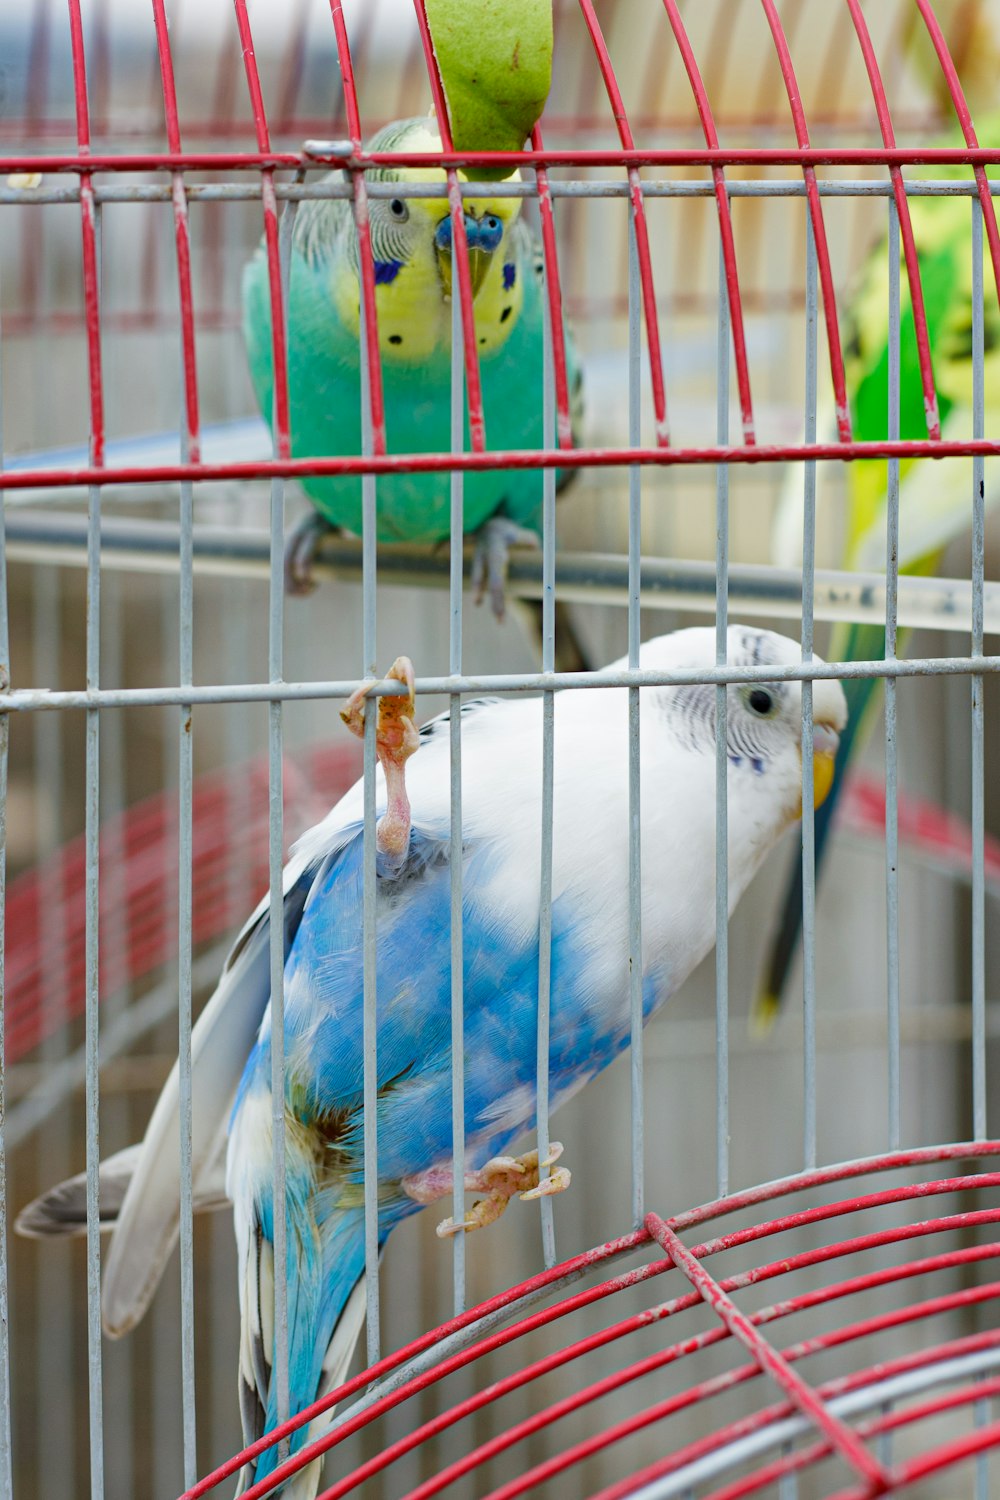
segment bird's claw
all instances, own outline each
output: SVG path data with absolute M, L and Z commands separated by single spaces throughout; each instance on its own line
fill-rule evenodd
M 313 570 L 318 544 L 324 536 L 338 529 L 332 525 L 316 511 L 312 511 L 290 534 L 285 546 L 284 559 L 285 591 L 291 597 L 305 597 L 315 590 L 317 583 Z
M 458 1223 L 451 1217 L 442 1220 L 436 1227 L 436 1235 L 440 1238 L 452 1237 L 463 1232 L 469 1232 L 481 1226 L 474 1217 L 470 1217 Z
M 340 717 L 349 730 L 360 739 L 364 737 L 365 714 L 364 703 L 369 691 L 375 680 L 371 678 L 356 689 L 347 700 L 344 708 L 340 712 Z
M 544 1179 L 539 1179 L 540 1168 L 550 1167 L 561 1155 L 564 1147 L 558 1142 L 551 1142 L 547 1157 L 540 1164 L 537 1150 L 533 1150 L 520 1157 L 495 1156 L 476 1172 L 466 1174 L 465 1185 L 467 1190 L 483 1190 L 487 1195 L 475 1203 L 467 1217 L 461 1223 L 453 1218 L 444 1219 L 437 1227 L 437 1235 L 443 1238 L 485 1227 L 502 1216 L 514 1195 L 526 1200 L 549 1196 L 563 1191 L 570 1186 L 571 1174 L 567 1169 L 561 1167 Z
M 565 1191 L 571 1184 L 571 1173 L 567 1168 L 561 1167 L 539 1182 L 535 1187 L 520 1194 L 521 1201 L 526 1201 L 538 1199 Z
M 505 517 L 493 516 L 481 526 L 474 536 L 474 549 L 471 571 L 471 580 L 475 604 L 481 604 L 488 592 L 493 613 L 498 620 L 503 620 L 505 614 L 506 586 L 510 548 L 515 545 L 538 549 L 540 539 L 535 532 L 522 527 Z
M 419 733 L 414 724 L 415 713 L 414 670 L 409 658 L 400 656 L 396 659 L 386 674 L 386 679 L 402 683 L 408 689 L 405 695 L 382 695 L 379 699 L 376 744 L 378 756 L 402 763 L 419 748 Z M 370 679 L 354 690 L 340 715 L 347 728 L 358 737 L 363 739 L 365 722 L 365 703 L 374 681 Z

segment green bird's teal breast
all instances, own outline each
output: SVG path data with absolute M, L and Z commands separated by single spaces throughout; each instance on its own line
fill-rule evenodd
M 359 350 L 356 331 L 345 327 L 330 292 L 330 265 L 315 266 L 293 249 L 290 273 L 288 350 L 292 451 L 295 458 L 360 454 L 361 450 L 361 398 Z M 523 303 L 505 341 L 497 349 L 482 352 L 480 363 L 488 449 L 496 450 L 542 447 L 542 305 L 536 267 L 521 247 L 532 243 L 525 233 L 506 271 L 523 279 Z M 418 364 L 394 360 L 389 349 L 383 351 L 382 366 L 388 452 L 398 453 L 450 451 L 450 351 L 440 346 Z M 436 543 L 449 535 L 450 475 L 401 473 L 379 476 L 377 483 L 377 532 L 379 540 Z M 523 525 L 540 530 L 542 472 L 497 471 L 466 473 L 464 483 L 464 531 L 472 532 L 497 511 Z M 258 252 L 245 269 L 243 285 L 244 329 L 252 379 L 262 412 L 270 417 L 273 395 L 270 312 L 265 258 Z M 302 486 L 329 522 L 360 534 L 362 527 L 361 481 L 359 476 L 306 478 Z M 570 347 L 571 379 L 577 378 Z

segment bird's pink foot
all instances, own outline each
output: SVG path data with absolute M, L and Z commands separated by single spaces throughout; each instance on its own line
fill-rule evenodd
M 387 798 L 386 810 L 377 827 L 377 849 L 393 863 L 401 864 L 408 847 L 410 831 L 410 807 L 405 786 L 405 762 L 419 747 L 419 734 L 415 726 L 414 672 L 409 657 L 398 657 L 386 675 L 387 679 L 401 682 L 408 690 L 404 696 L 380 696 L 376 732 L 376 753 L 385 775 Z M 363 685 L 351 695 L 340 717 L 356 736 L 363 737 L 365 721 L 365 701 L 370 685 Z
M 499 1218 L 515 1195 L 527 1200 L 564 1191 L 570 1184 L 572 1174 L 565 1168 L 559 1168 L 541 1180 L 537 1149 L 518 1157 L 499 1156 L 492 1159 L 477 1171 L 465 1173 L 464 1188 L 470 1192 L 481 1192 L 486 1195 L 475 1203 L 462 1223 L 448 1217 L 437 1226 L 437 1235 L 444 1237 L 485 1227 Z M 435 1168 L 402 1180 L 403 1191 L 417 1202 L 425 1204 L 435 1201 L 453 1191 L 453 1176 L 449 1168 Z M 559 1142 L 551 1142 L 548 1158 L 540 1165 L 549 1167 L 562 1155 L 563 1147 Z

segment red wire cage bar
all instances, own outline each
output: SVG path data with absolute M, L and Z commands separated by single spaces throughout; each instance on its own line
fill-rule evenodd
M 996 1142 L 977 1142 L 896 1153 L 828 1168 L 747 1190 L 667 1219 L 649 1212 L 641 1230 L 572 1258 L 446 1323 L 361 1373 L 188 1489 L 182 1500 L 197 1500 L 237 1472 L 244 1461 L 367 1387 L 368 1397 L 319 1438 L 245 1493 L 258 1500 L 315 1458 L 416 1394 L 480 1358 L 545 1328 L 547 1352 L 418 1426 L 322 1492 L 323 1500 L 338 1500 L 440 1433 L 559 1368 L 656 1325 L 663 1337 L 657 1352 L 589 1383 L 584 1372 L 578 1392 L 505 1428 L 406 1494 L 406 1500 L 427 1500 L 539 1432 L 552 1431 L 553 1455 L 489 1491 L 487 1500 L 510 1500 L 560 1483 L 579 1463 L 740 1386 L 751 1386 L 754 1411 L 712 1428 L 709 1437 L 679 1445 L 663 1430 L 664 1459 L 603 1487 L 594 1500 L 625 1500 L 625 1496 L 688 1493 L 692 1484 L 740 1468 L 740 1478 L 704 1492 L 716 1500 L 764 1492 L 780 1475 L 812 1469 L 838 1458 L 854 1479 L 837 1499 L 905 1492 L 930 1473 L 975 1457 L 998 1442 L 1000 1424 L 988 1423 L 894 1464 L 880 1457 L 871 1439 L 986 1400 L 1000 1379 L 987 1373 L 1000 1362 L 1000 1330 L 937 1340 L 929 1329 L 924 1350 L 894 1359 L 883 1353 L 892 1330 L 993 1303 L 1000 1297 L 1000 1281 L 976 1282 L 823 1328 L 789 1344 L 764 1331 L 817 1308 L 829 1311 L 839 1302 L 987 1263 L 1000 1255 L 991 1227 L 1000 1221 L 1000 1207 L 967 1208 L 965 1194 L 996 1191 L 1000 1173 L 980 1169 L 961 1176 L 927 1177 L 762 1218 L 752 1212 L 746 1226 L 688 1247 L 679 1237 L 729 1215 L 762 1209 L 780 1199 L 836 1188 L 871 1174 L 906 1172 L 964 1160 L 978 1167 L 1000 1151 Z M 683 1383 L 677 1394 L 640 1409 L 624 1422 L 603 1426 L 597 1408 L 590 1437 L 563 1447 L 556 1424 L 613 1392 L 719 1345 L 732 1357 L 724 1372 Z M 694 1287 L 659 1302 L 554 1349 L 562 1320 L 612 1297 L 624 1296 L 675 1270 Z M 795 1289 L 795 1278 L 811 1268 L 860 1263 L 890 1247 L 915 1247 L 918 1253 L 804 1290 Z M 880 1357 L 835 1377 L 810 1380 L 798 1370 L 834 1350 L 853 1349 L 873 1338 Z M 716 1278 L 705 1264 L 712 1257 L 770 1241 L 780 1236 L 781 1255 Z M 865 1227 L 879 1212 L 906 1204 L 921 1208 L 954 1194 L 959 1212 L 912 1218 L 874 1230 Z M 743 1314 L 733 1296 L 787 1276 L 781 1299 Z M 842 1217 L 859 1231 L 801 1249 L 788 1248 L 784 1237 L 833 1226 Z M 567 1296 L 563 1289 L 637 1252 L 645 1256 L 639 1265 Z M 664 1324 L 694 1309 L 698 1326 L 673 1343 Z M 923 1254 L 923 1242 L 960 1232 L 977 1242 Z M 885 1401 L 931 1388 L 935 1395 L 888 1413 Z M 882 1407 L 882 1415 L 851 1426 L 838 1413 Z M 749 1465 L 805 1433 L 807 1443 L 748 1470 Z M 539 1313 L 526 1311 L 540 1295 L 561 1294 Z M 835 1467 L 827 1483 L 842 1483 L 844 1469 Z M 677 1475 L 676 1486 L 655 1486 Z
M 579 6 L 618 136 L 619 147 L 546 150 L 539 132 L 522 153 L 452 152 L 441 87 L 422 5 L 416 6 L 427 73 L 444 135 L 440 163 L 448 172 L 449 203 L 454 225 L 470 416 L 471 453 L 414 455 L 387 452 L 378 344 L 374 270 L 367 224 L 364 170 L 369 166 L 420 165 L 425 156 L 365 152 L 355 72 L 342 5 L 330 4 L 349 140 L 340 151 L 275 151 L 255 54 L 252 24 L 245 4 L 236 3 L 236 18 L 254 132 L 256 151 L 183 150 L 166 12 L 160 3 L 153 8 L 167 149 L 161 151 L 93 150 L 84 31 L 79 4 L 69 6 L 76 122 L 76 153 L 4 153 L 0 168 L 5 174 L 73 173 L 79 178 L 91 411 L 92 462 L 85 468 L 0 472 L 0 487 L 14 489 L 238 479 L 507 467 L 665 465 L 886 457 L 997 455 L 997 442 L 937 444 L 940 436 L 923 294 L 901 169 L 909 165 L 970 165 L 975 175 L 996 281 L 1000 286 L 1000 235 L 985 170 L 1000 162 L 1000 149 L 980 147 L 948 44 L 929 4 L 919 4 L 966 147 L 897 146 L 889 104 L 860 3 L 849 0 L 850 18 L 867 70 L 884 146 L 827 148 L 813 145 L 785 31 L 773 0 L 761 0 L 794 120 L 795 148 L 721 146 L 703 79 L 676 3 L 663 0 L 664 16 L 682 59 L 705 140 L 704 149 L 665 148 L 657 141 L 638 144 L 596 12 L 585 0 Z M 103 384 L 100 363 L 101 316 L 93 225 L 94 174 L 167 173 L 173 195 L 187 441 L 186 463 L 105 466 Z M 372 454 L 296 462 L 291 456 L 275 174 L 341 166 L 349 175 L 355 199 L 368 362 Z M 656 445 L 569 449 L 568 401 L 551 196 L 547 190 L 547 172 L 602 166 L 625 172 L 636 234 L 654 414 Z M 801 169 L 816 247 L 839 441 L 813 444 L 759 443 L 754 419 L 738 260 L 725 168 L 780 166 Z M 271 301 L 275 388 L 275 451 L 273 459 L 246 463 L 199 463 L 197 368 L 186 172 L 253 174 L 260 182 Z M 457 174 L 500 163 L 532 169 L 542 218 L 557 397 L 560 454 L 488 450 L 482 411 L 468 264 Z M 921 446 L 852 442 L 831 261 L 816 169 L 827 165 L 887 169 L 899 215 L 927 417 L 928 442 Z M 743 445 L 670 444 L 659 316 L 641 170 L 709 169 L 716 199 L 743 429 Z

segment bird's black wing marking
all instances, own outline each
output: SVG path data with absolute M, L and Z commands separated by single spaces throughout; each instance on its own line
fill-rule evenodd
M 445 728 L 450 723 L 451 715 L 451 710 L 447 709 L 421 726 L 418 732 L 420 739 L 426 742 L 433 738 Z M 502 701 L 497 697 L 493 696 L 483 696 L 463 702 L 459 713 L 464 717 L 474 713 L 485 707 L 497 704 Z

